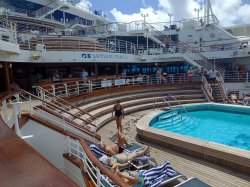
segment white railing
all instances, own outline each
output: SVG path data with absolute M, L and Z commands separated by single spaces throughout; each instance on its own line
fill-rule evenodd
M 54 115 L 49 115 L 45 113 L 40 111 L 40 106 L 44 105 L 52 111 L 56 112 L 60 110 L 60 108 L 53 105 L 48 102 L 44 101 L 33 95 L 25 91 L 21 91 L 13 95 L 11 95 L 2 101 L 1 106 L 1 108 L 3 112 L 1 112 L 1 116 L 3 120 L 8 126 L 10 129 L 14 125 L 15 125 L 15 129 L 17 134 L 21 136 L 19 129 L 18 118 L 20 118 L 22 113 L 23 114 L 35 114 L 58 126 L 59 126 L 64 129 L 79 135 L 92 142 L 96 141 L 96 133 L 83 125 L 80 129 L 73 120 L 75 118 L 70 116 L 70 113 L 66 113 L 60 112 L 60 116 L 55 117 Z M 68 120 L 72 118 L 72 121 Z
M 101 79 L 96 79 L 88 80 L 86 84 L 82 79 L 75 81 L 74 81 L 59 83 L 52 84 L 43 86 L 44 89 L 53 94 L 60 97 L 66 97 L 74 95 L 78 95 L 84 93 L 91 92 L 95 90 L 104 89 L 108 89 L 113 87 L 132 86 L 155 85 L 174 83 L 178 83 L 197 82 L 201 81 L 201 76 L 199 75 L 195 75 L 193 76 L 191 81 L 187 78 L 186 74 L 179 75 L 173 74 L 166 75 L 162 74 L 162 76 L 157 77 L 154 75 L 144 75 L 140 77 L 138 76 L 115 77 L 109 77 Z
M 88 123 L 93 124 L 94 127 L 96 127 L 98 118 L 96 118 L 96 117 L 68 102 L 60 97 L 57 97 L 55 91 L 55 86 L 53 85 L 52 87 L 53 93 L 51 93 L 41 87 L 37 86 L 34 88 L 36 88 L 36 92 L 39 98 L 47 102 L 48 102 L 58 105 L 56 106 L 70 113 L 75 114 L 75 116 L 80 117 L 76 119 L 83 121 L 81 122 L 84 123 Z M 70 95 L 68 94 L 73 92 L 70 91 L 72 91 L 71 87 L 68 88 L 66 83 L 64 83 L 64 87 L 66 91 L 65 95 L 66 97 Z M 88 121 L 85 120 L 87 119 Z
M 5 42 L 17 43 L 17 38 L 16 23 L 12 22 L 8 20 L 0 20 L 0 36 L 1 34 L 0 40 L 7 41 Z
M 95 186 L 100 187 L 109 187 L 113 186 L 109 181 L 108 177 L 104 177 L 102 173 L 101 172 L 101 168 L 102 170 L 104 166 L 100 163 L 102 166 L 102 168 L 97 167 L 97 164 L 94 164 L 94 159 L 89 157 L 85 149 L 86 149 L 88 148 L 82 146 L 82 142 L 80 143 L 78 139 L 73 139 L 68 136 L 67 139 L 67 145 L 68 143 L 67 150 L 66 150 L 69 154 L 69 156 L 73 156 L 81 160 L 84 166 L 83 170 L 91 179 Z M 115 175 L 109 171 L 106 170 L 106 173 L 112 177 Z M 121 186 L 125 186 L 121 179 L 118 179 L 119 182 Z M 100 161 L 95 160 L 95 163 Z
M 250 82 L 250 72 L 243 71 L 239 70 L 240 71 L 225 71 L 225 72 L 222 76 L 225 82 Z
M 228 96 L 224 81 L 221 75 L 219 75 L 218 78 L 217 82 L 218 84 L 219 91 L 222 97 L 224 103 L 227 99 L 228 101 Z
M 202 76 L 202 79 L 203 87 L 210 100 L 213 100 L 213 94 L 212 93 L 213 91 L 210 84 L 208 83 L 205 77 L 206 76 Z

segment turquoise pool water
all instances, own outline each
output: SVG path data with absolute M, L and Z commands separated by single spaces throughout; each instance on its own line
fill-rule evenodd
M 177 111 L 172 112 L 168 112 L 162 113 L 153 119 L 150 124 L 151 127 L 156 128 L 184 135 L 189 136 L 200 139 L 218 143 L 250 151 L 250 114 L 243 112 L 239 113 L 238 109 L 234 109 L 233 112 L 230 110 L 221 108 L 213 109 L 210 106 L 209 108 L 189 109 L 188 114 L 184 112 L 181 118 L 179 114 L 176 116 Z

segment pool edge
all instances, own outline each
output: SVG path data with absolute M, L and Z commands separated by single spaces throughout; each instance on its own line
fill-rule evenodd
M 198 139 L 162 130 L 150 127 L 149 124 L 152 118 L 163 111 L 160 110 L 155 110 L 140 119 L 137 123 L 136 128 L 139 138 L 159 144 L 164 146 L 187 154 L 206 160 L 214 162 L 232 169 L 240 171 L 245 173 L 250 174 L 250 151 L 240 149 L 220 144 Z

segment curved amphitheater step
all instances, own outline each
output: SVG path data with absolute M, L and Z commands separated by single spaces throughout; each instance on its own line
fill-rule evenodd
M 162 99 L 167 93 L 175 96 L 180 102 L 182 104 L 207 102 L 204 95 L 199 87 L 195 88 L 185 89 L 173 89 L 169 90 L 165 88 L 159 88 L 152 90 L 153 89 L 140 90 L 136 90 L 112 94 L 107 96 L 107 95 L 92 98 L 81 103 L 80 108 L 87 111 L 91 114 L 99 118 L 96 122 L 97 129 L 104 125 L 108 122 L 114 119 L 111 115 L 112 110 L 115 100 L 119 99 L 121 101 L 126 114 L 131 113 L 147 109 L 153 109 L 153 107 L 160 108 L 163 104 Z M 171 105 L 176 105 L 179 104 L 175 101 L 171 101 Z M 82 118 L 89 119 L 83 115 Z M 73 113 L 75 111 L 70 111 Z

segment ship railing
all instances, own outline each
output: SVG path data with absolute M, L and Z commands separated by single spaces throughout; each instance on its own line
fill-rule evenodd
M 217 78 L 217 80 L 219 91 L 223 101 L 224 102 L 228 100 L 228 96 L 224 80 L 220 74 Z
M 91 78 L 86 82 L 79 78 L 73 81 L 69 81 L 61 83 L 57 83 L 49 84 L 41 86 L 42 88 L 55 95 L 59 97 L 70 97 L 74 95 L 78 95 L 91 92 L 95 90 L 104 89 L 108 89 L 114 87 L 138 86 L 151 85 L 171 84 L 178 83 L 201 82 L 201 77 L 199 74 L 195 74 L 192 79 L 188 79 L 186 73 L 181 74 L 162 74 L 161 76 L 151 75 L 147 75 L 125 76 L 113 76 L 97 78 Z
M 1 40 L 8 42 L 15 43 L 17 43 L 17 36 L 16 27 L 16 23 L 13 22 L 9 20 L 3 19 L 1 19 L 0 22 L 0 28 Z
M 208 96 L 209 100 L 213 101 L 214 100 L 213 95 L 213 90 L 211 86 L 208 82 L 205 76 L 202 76 L 202 87 L 206 95 Z
M 100 44 L 106 49 L 110 52 L 115 53 L 133 54 L 135 54 L 136 46 L 134 43 L 122 40 L 100 39 L 98 40 L 99 44 Z
M 239 82 L 246 83 L 250 82 L 250 72 L 249 72 L 245 70 L 244 69 L 245 67 L 243 66 L 243 70 L 227 71 L 226 70 L 224 74 L 222 74 L 222 79 L 223 77 L 224 82 L 228 83 L 231 82 Z
M 50 92 L 46 90 L 39 86 L 35 86 L 36 92 L 39 98 L 40 98 L 45 101 L 55 104 L 59 107 L 71 113 L 73 110 L 73 113 L 79 117 L 83 117 L 84 115 L 88 117 L 90 123 L 94 123 L 96 127 L 97 125 L 97 120 L 99 120 L 98 118 L 92 115 L 80 108 L 72 104 L 65 100 L 60 97 L 56 96 L 55 85 L 52 85 L 52 92 Z M 65 84 L 64 82 L 63 86 L 65 87 L 69 86 L 70 87 L 65 89 L 68 92 L 65 92 L 65 96 L 68 97 L 70 92 L 71 94 L 72 89 L 70 84 Z
M 82 162 L 83 164 L 82 172 L 90 177 L 91 181 L 93 182 L 94 186 L 103 187 L 114 186 L 109 182 L 111 181 L 118 186 L 123 187 L 128 187 L 128 184 L 124 182 L 121 178 L 116 175 L 115 175 L 107 168 L 94 156 L 86 142 L 82 138 L 78 138 L 67 136 L 67 146 L 66 151 L 69 155 L 69 157 L 74 156 L 72 157 L 76 158 Z
M 1 100 L 1 117 L 8 127 L 11 128 L 15 125 L 16 134 L 22 137 L 19 126 L 19 119 L 22 114 L 28 114 L 32 115 L 34 114 L 58 126 L 85 138 L 90 141 L 96 141 L 97 134 L 85 125 L 79 125 L 72 120 L 76 118 L 70 118 L 70 114 L 50 102 L 44 101 L 38 97 L 30 93 L 23 90 L 19 90 L 21 91 L 14 93 L 7 96 Z M 42 112 L 40 108 L 44 106 L 48 109 L 50 109 L 51 113 Z M 61 114 L 55 116 L 54 113 Z
M 146 55 L 176 54 L 180 55 L 184 53 L 192 58 L 197 61 L 202 61 L 202 63 L 200 62 L 204 67 L 212 68 L 213 64 L 209 66 L 204 59 L 204 52 L 230 51 L 231 55 L 237 54 L 239 50 L 247 50 L 247 48 L 239 49 L 242 42 L 233 40 L 227 40 L 227 42 L 233 41 L 231 43 L 218 45 L 206 45 L 206 43 L 209 44 L 210 42 L 203 43 L 203 47 L 190 47 L 196 43 L 190 42 L 184 44 L 175 42 L 166 36 L 164 40 L 165 40 L 166 44 L 165 46 L 160 43 L 140 44 L 136 44 L 124 40 L 110 39 L 98 39 L 99 43 L 93 42 L 93 46 L 89 48 L 83 45 L 82 46 L 83 37 L 69 36 L 64 36 L 58 37 L 58 33 L 49 33 L 50 35 L 45 36 L 38 32 L 38 34 L 34 35 L 28 34 L 26 38 L 22 32 L 19 36 L 19 41 L 21 45 L 21 49 L 30 50 L 36 50 L 34 45 L 30 48 L 32 40 L 34 36 L 42 40 L 46 46 L 48 51 L 52 50 L 55 51 L 63 51 L 67 50 L 74 51 L 80 51 L 84 50 L 94 52 L 99 52 L 101 51 L 106 52 L 127 54 Z M 56 41 L 50 40 L 47 44 L 45 40 L 52 37 L 56 37 Z M 70 44 L 68 40 L 69 37 L 75 40 L 71 42 Z M 27 40 L 26 44 L 22 41 Z
M 160 31 L 158 30 L 149 23 L 145 22 L 144 23 L 145 26 L 149 31 L 148 35 L 151 36 L 151 35 L 157 39 L 162 45 L 163 46 L 165 47 L 165 45 L 167 42 L 171 43 L 171 39 L 166 35 Z M 166 40 L 168 39 L 169 41 Z
M 189 58 L 195 61 L 195 62 L 201 66 L 203 66 L 207 71 L 214 69 L 221 73 L 224 73 L 225 70 L 224 69 L 220 67 L 215 65 L 215 63 L 210 62 L 210 59 L 209 59 L 202 54 L 199 50 L 194 50 L 191 46 L 186 43 L 181 43 L 180 45 L 182 48 L 182 53 L 189 56 Z

